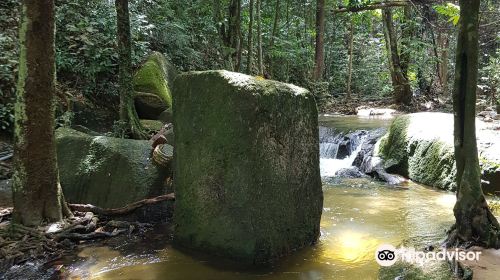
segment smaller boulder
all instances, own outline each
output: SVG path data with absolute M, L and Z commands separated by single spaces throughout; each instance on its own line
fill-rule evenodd
M 158 116 L 158 120 L 162 121 L 164 123 L 172 123 L 173 121 L 173 117 L 171 108 L 169 108 L 165 110 Z
M 335 176 L 343 178 L 363 178 L 368 177 L 367 175 L 361 172 L 358 168 L 353 166 L 353 167 L 348 168 L 344 168 L 340 169 L 336 172 Z
M 140 120 L 140 122 L 144 129 L 150 134 L 154 134 L 158 132 L 162 129 L 164 125 L 161 121 L 155 120 Z
M 125 139 L 101 136 L 93 136 L 68 128 L 59 128 L 56 132 L 57 158 L 59 165 L 60 181 L 67 201 L 71 203 L 88 203 L 105 208 L 118 208 L 143 199 L 157 196 L 172 192 L 171 188 L 167 183 L 172 176 L 170 169 L 155 164 L 152 159 L 152 151 L 150 142 L 146 140 L 139 140 Z M 165 147 L 164 153 L 173 156 L 173 147 Z M 168 207 L 162 208 L 167 212 Z M 165 215 L 159 218 L 167 218 Z
M 155 120 L 159 118 L 163 111 L 167 110 L 167 105 L 159 96 L 149 93 L 137 92 L 134 98 L 135 104 L 135 108 L 140 119 L 144 119 Z

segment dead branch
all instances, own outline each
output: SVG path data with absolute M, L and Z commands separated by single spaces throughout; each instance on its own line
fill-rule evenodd
M 148 199 L 144 199 L 133 203 L 119 208 L 107 209 L 99 207 L 89 204 L 69 204 L 70 209 L 73 211 L 84 212 L 92 212 L 99 215 L 112 216 L 118 216 L 128 214 L 137 209 L 144 206 L 149 205 L 155 204 L 164 201 L 170 201 L 175 200 L 175 193 L 171 193 Z
M 338 13 L 353 12 L 357 12 L 371 10 L 381 9 L 391 7 L 401 7 L 406 6 L 411 2 L 407 1 L 387 1 L 383 2 L 376 2 L 361 6 L 345 7 L 341 7 L 332 11 L 334 14 Z

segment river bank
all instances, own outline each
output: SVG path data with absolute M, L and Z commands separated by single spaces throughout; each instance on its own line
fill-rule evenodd
M 412 246 L 418 249 L 439 245 L 446 235 L 446 230 L 454 223 L 453 208 L 455 197 L 453 193 L 438 190 L 410 182 L 402 189 L 390 187 L 385 183 L 369 178 L 343 178 L 332 176 L 323 176 L 324 207 L 321 223 L 321 235 L 319 243 L 311 248 L 300 250 L 291 256 L 269 267 L 263 268 L 246 267 L 224 259 L 184 250 L 172 245 L 170 224 L 159 225 L 142 235 L 125 235 L 97 242 L 86 242 L 78 245 L 77 253 L 64 256 L 45 265 L 32 263 L 10 269 L 7 279 L 15 279 L 16 275 L 27 275 L 29 270 L 41 279 L 57 275 L 64 278 L 120 279 L 124 277 L 146 279 L 243 279 L 309 279 L 330 279 L 334 274 L 336 279 L 393 279 L 398 276 L 423 275 L 431 276 L 439 270 L 438 279 L 454 279 L 450 269 L 444 270 L 441 262 L 426 270 L 395 266 L 393 270 L 380 269 L 373 256 L 378 245 L 386 243 L 396 246 Z M 320 125 L 338 131 L 372 130 L 390 125 L 393 119 L 350 116 L 336 116 L 320 115 Z M 478 276 L 485 270 L 494 272 L 500 258 L 493 252 L 491 258 L 485 258 L 486 263 L 468 264 Z M 322 155 L 322 175 L 341 165 L 352 164 L 346 159 L 330 159 Z

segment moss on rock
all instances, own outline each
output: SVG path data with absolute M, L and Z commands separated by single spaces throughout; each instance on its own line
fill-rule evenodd
M 442 189 L 455 191 L 456 187 L 455 176 L 456 172 L 453 141 L 453 115 L 442 113 L 416 113 L 397 117 L 391 125 L 387 133 L 377 144 L 376 153 L 384 159 L 384 168 L 389 172 L 396 173 L 407 177 L 415 181 Z M 481 166 L 484 179 L 491 173 L 498 175 L 500 170 L 493 168 L 494 164 L 486 164 L 487 160 L 483 160 Z M 488 180 L 483 183 L 483 189 L 488 190 L 493 187 L 494 181 Z M 499 186 L 495 188 L 498 191 Z
M 172 64 L 159 52 L 153 52 L 139 69 L 134 77 L 134 89 L 139 92 L 151 93 L 159 96 L 169 109 L 172 105 L 171 87 L 177 74 L 177 72 Z
M 140 122 L 144 129 L 150 134 L 154 134 L 160 131 L 164 125 L 163 122 L 156 120 L 140 120 Z
M 292 85 L 266 80 L 258 80 L 250 76 L 226 71 L 208 71 L 182 74 L 176 79 L 174 95 L 174 118 L 175 146 L 174 169 L 176 196 L 174 220 L 176 225 L 174 239 L 177 244 L 251 263 L 268 263 L 299 248 L 315 242 L 318 238 L 323 199 L 319 169 L 318 115 L 314 97 L 306 90 Z
M 61 128 L 56 131 L 56 138 L 60 180 L 66 199 L 73 203 L 88 203 L 106 208 L 120 207 L 145 198 L 157 196 L 169 192 L 164 184 L 166 178 L 171 176 L 171 172 L 152 163 L 150 158 L 151 148 L 149 141 L 124 139 L 100 136 L 92 136 L 67 128 Z

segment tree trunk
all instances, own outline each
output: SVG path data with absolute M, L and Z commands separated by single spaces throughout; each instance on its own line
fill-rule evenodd
M 412 94 L 409 82 L 403 73 L 402 65 L 398 51 L 396 35 L 394 29 L 392 16 L 392 12 L 388 7 L 382 10 L 384 25 L 384 32 L 386 40 L 386 47 L 388 51 L 388 55 L 391 61 L 391 74 L 394 91 L 394 102 L 397 104 L 402 104 L 407 105 L 411 104 Z
M 409 4 L 403 8 L 404 12 L 404 16 L 402 30 L 401 51 L 400 58 L 401 70 L 404 77 L 408 82 L 408 77 L 409 67 L 411 60 L 411 43 L 413 39 L 414 35 L 414 28 L 412 8 Z
M 347 90 L 347 94 L 346 99 L 349 100 L 351 99 L 352 91 L 351 87 L 353 86 L 351 84 L 352 80 L 352 71 L 353 51 L 353 20 L 351 19 L 349 31 L 349 40 L 348 51 L 349 53 L 348 70 Z
M 250 17 L 248 29 L 248 42 L 247 46 L 248 50 L 247 65 L 247 74 L 251 75 L 252 69 L 253 49 L 253 41 L 252 43 L 253 37 L 253 11 L 254 1 L 250 0 L 249 7 L 249 17 Z
M 144 131 L 137 114 L 134 103 L 134 94 L 132 72 L 132 60 L 131 39 L 128 0 L 115 0 L 115 6 L 117 14 L 117 42 L 119 58 L 119 84 L 120 106 L 120 118 L 123 123 L 125 123 L 129 130 L 131 135 L 136 139 L 146 139 L 147 135 Z
M 315 66 L 313 74 L 313 80 L 317 81 L 321 80 L 323 74 L 324 68 L 324 43 L 325 21 L 325 0 L 317 0 L 316 19 L 316 33 L 315 56 Z
M 271 55 L 272 50 L 274 46 L 275 39 L 276 39 L 278 35 L 278 31 L 280 16 L 280 0 L 276 0 L 275 13 L 273 27 L 269 45 L 269 51 L 267 55 L 269 76 L 273 76 L 272 72 L 273 68 L 273 59 Z
M 457 174 L 456 178 L 457 186 L 457 201 L 454 208 L 456 223 L 449 233 L 447 245 L 452 246 L 468 243 L 488 247 L 499 247 L 498 237 L 500 228 L 498 222 L 489 209 L 481 188 L 480 171 L 476 139 L 475 116 L 476 93 L 478 70 L 478 51 L 479 47 L 478 38 L 478 26 L 479 0 L 460 0 L 460 17 L 459 30 L 456 53 L 456 64 L 453 96 L 454 118 L 454 133 L 455 153 Z
M 21 27 L 19 32 L 20 44 L 19 72 L 17 88 L 17 96 L 15 110 L 15 120 L 14 147 L 15 151 L 13 185 L 14 221 L 27 226 L 36 226 L 45 221 L 52 222 L 62 221 L 63 216 L 70 214 L 65 203 L 58 177 L 58 172 L 54 132 L 55 124 L 55 73 L 55 13 L 54 0 L 25 0 L 23 4 Z
M 438 37 L 439 58 L 438 69 L 439 79 L 442 90 L 442 94 L 445 96 L 448 96 L 448 55 L 449 41 L 447 32 L 440 31 Z
M 238 5 L 238 15 L 237 20 L 238 18 L 237 30 L 238 38 L 237 51 L 236 70 L 238 72 L 242 71 L 241 70 L 242 53 L 243 49 L 243 36 L 241 28 L 241 9 L 242 3 L 241 5 L 241 0 L 239 0 Z
M 240 37 L 241 30 L 240 26 L 240 22 L 241 0 L 231 0 L 229 7 L 229 17 L 228 21 L 229 29 L 228 34 L 226 40 L 226 45 L 231 49 L 228 55 L 232 69 L 235 71 L 239 71 L 240 64 L 238 60 L 238 57 L 240 53 L 240 44 L 241 46 Z
M 213 17 L 216 28 L 220 37 L 225 44 L 226 36 L 226 28 L 223 22 L 223 20 L 221 12 L 221 0 L 215 0 L 214 2 Z
M 397 86 L 397 80 L 391 54 L 392 53 L 390 39 L 391 41 L 389 34 L 386 20 L 382 19 L 384 37 L 385 41 L 386 50 L 388 62 L 389 71 L 391 76 L 391 80 L 393 87 L 394 89 L 396 84 Z
M 261 0 L 257 0 L 256 5 L 257 3 L 257 24 L 258 54 L 258 75 L 260 76 L 264 76 L 263 59 L 262 41 L 261 22 Z
M 273 45 L 274 47 L 274 42 L 277 36 L 279 24 L 280 14 L 280 0 L 276 0 L 275 12 L 272 33 L 270 40 L 269 49 L 272 49 Z

